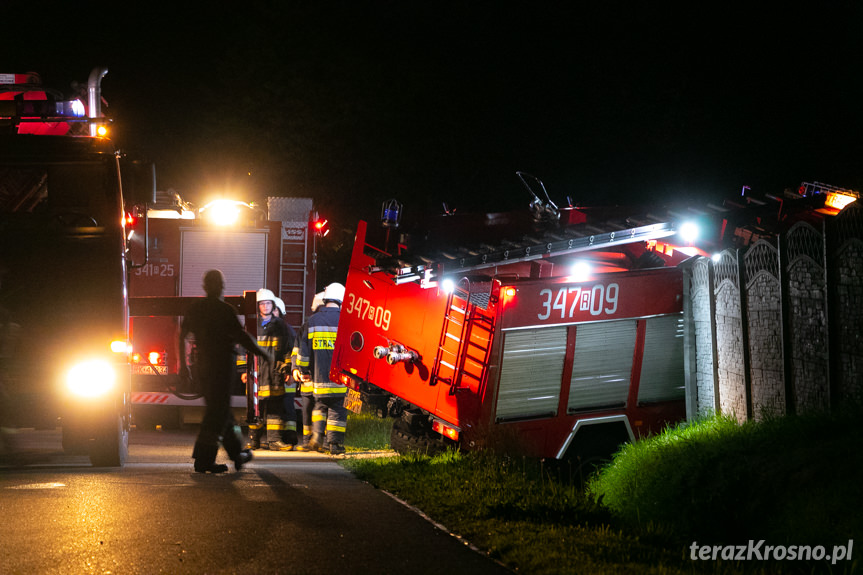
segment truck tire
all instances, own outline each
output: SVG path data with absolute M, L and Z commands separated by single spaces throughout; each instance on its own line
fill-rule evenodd
M 436 455 L 446 450 L 447 446 L 442 440 L 438 440 L 424 435 L 419 435 L 412 433 L 407 423 L 400 419 L 396 419 L 393 424 L 390 443 L 393 450 L 401 455 L 414 454 L 422 454 L 430 456 Z
M 120 415 L 116 415 L 107 422 L 96 434 L 94 439 L 90 444 L 89 454 L 91 463 L 95 467 L 119 467 L 124 464 L 128 453 L 128 443 L 129 435 Z
M 88 447 L 86 439 L 81 433 L 68 425 L 64 425 L 62 428 L 62 447 L 65 454 L 72 455 L 88 455 Z

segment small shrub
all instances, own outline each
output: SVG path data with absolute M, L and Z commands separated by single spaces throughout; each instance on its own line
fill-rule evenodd
M 632 525 L 663 525 L 682 537 L 706 537 L 716 541 L 736 541 L 767 538 L 774 543 L 819 543 L 840 542 L 863 534 L 863 522 L 849 509 L 859 509 L 863 499 L 858 486 L 863 478 L 863 466 L 858 455 L 863 447 L 863 434 L 859 429 L 859 416 L 846 414 L 835 416 L 784 417 L 738 425 L 734 419 L 722 416 L 697 421 L 625 447 L 589 485 L 590 494 L 617 517 Z

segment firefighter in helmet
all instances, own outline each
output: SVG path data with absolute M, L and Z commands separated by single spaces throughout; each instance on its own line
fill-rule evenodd
M 275 297 L 275 307 L 273 310 L 273 315 L 286 321 L 285 318 L 285 306 L 284 302 L 281 298 Z
M 307 335 L 299 343 L 297 373 L 293 376 L 299 380 L 310 377 L 313 384 L 314 408 L 312 418 L 312 438 L 307 446 L 309 450 L 324 451 L 327 444 L 330 455 L 341 455 L 345 453 L 344 441 L 346 429 L 347 411 L 344 405 L 347 389 L 344 385 L 331 381 L 329 377 L 341 306 L 345 292 L 344 286 L 338 283 L 332 283 L 325 288 L 322 298 L 324 305 L 308 319 Z
M 258 321 L 257 338 L 259 346 L 269 351 L 273 359 L 273 366 L 264 366 L 259 370 L 258 389 L 258 400 L 260 408 L 260 420 L 249 423 L 250 435 L 249 449 L 261 449 L 265 439 L 268 449 L 275 451 L 292 451 L 297 443 L 296 418 L 293 403 L 291 403 L 288 411 L 284 399 L 290 368 L 290 355 L 295 339 L 295 333 L 292 327 L 272 313 L 276 308 L 276 296 L 269 289 L 259 289 L 256 296 L 258 307 Z M 292 384 L 288 386 L 295 392 L 295 388 Z
M 312 417 L 314 406 L 314 386 L 309 375 L 304 375 L 301 370 L 297 369 L 299 365 L 299 349 L 300 341 L 308 338 L 308 329 L 309 319 L 307 318 L 300 330 L 294 347 L 292 351 L 293 379 L 300 388 L 300 394 L 302 403 L 301 414 L 303 436 L 296 449 L 307 452 L 312 436 Z M 324 305 L 323 291 L 315 294 L 311 307 L 312 315 Z

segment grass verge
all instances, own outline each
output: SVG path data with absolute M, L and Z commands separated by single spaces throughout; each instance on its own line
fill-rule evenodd
M 392 419 L 383 419 L 369 413 L 357 414 L 349 411 L 345 441 L 346 452 L 375 451 L 390 449 L 389 441 L 392 424 Z
M 562 471 L 536 460 L 503 458 L 487 453 L 468 453 L 448 452 L 435 457 L 409 456 L 374 459 L 349 459 L 342 463 L 358 477 L 407 501 L 470 542 L 491 557 L 520 572 L 535 574 L 589 573 L 692 573 L 684 563 L 682 551 L 673 550 L 616 527 L 607 511 L 591 502 L 580 486 L 569 484 L 560 478 Z
M 764 539 L 767 545 L 824 545 L 828 551 L 850 539 L 863 539 L 861 495 L 863 433 L 859 432 L 860 412 L 831 417 L 792 417 L 742 425 L 723 417 L 703 420 L 625 447 L 608 467 L 589 483 L 587 490 L 569 481 L 572 473 L 555 465 L 524 458 L 507 458 L 485 453 L 448 453 L 432 458 L 421 456 L 345 460 L 343 464 L 362 479 L 407 501 L 512 569 L 525 573 L 856 573 L 859 560 L 831 565 L 827 562 L 691 561 L 689 544 L 729 545 Z

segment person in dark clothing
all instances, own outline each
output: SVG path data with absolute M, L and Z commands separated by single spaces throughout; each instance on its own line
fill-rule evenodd
M 227 466 L 215 463 L 220 440 L 238 471 L 253 458 L 251 451 L 243 449 L 242 434 L 234 419 L 230 404 L 231 394 L 231 385 L 236 363 L 234 345 L 239 344 L 251 353 L 261 356 L 268 365 L 273 362 L 269 356 L 242 327 L 237 317 L 237 311 L 223 300 L 225 280 L 221 270 L 206 271 L 202 282 L 207 297 L 191 305 L 182 323 L 179 341 L 180 377 L 191 378 L 186 358 L 185 338 L 190 333 L 194 334 L 197 353 L 196 368 L 203 390 L 206 407 L 205 413 L 193 451 L 194 469 L 200 473 L 222 473 L 227 471 Z

